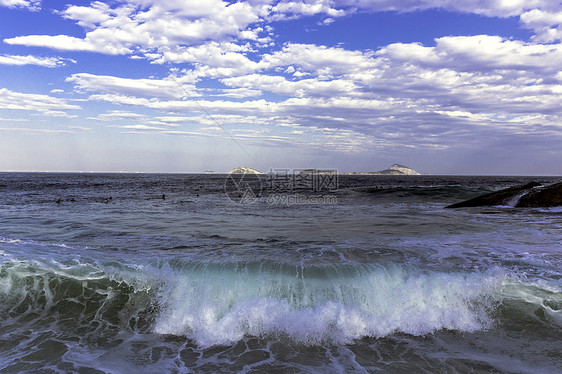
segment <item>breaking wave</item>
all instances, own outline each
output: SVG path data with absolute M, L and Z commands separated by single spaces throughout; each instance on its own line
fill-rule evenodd
M 553 324 L 560 324 L 562 295 L 559 289 L 526 284 L 512 280 L 502 271 L 498 270 L 478 274 L 465 272 L 436 272 L 400 266 L 352 265 L 300 266 L 270 263 L 233 263 L 170 261 L 144 265 L 126 266 L 110 262 L 102 265 L 77 261 L 61 263 L 54 261 L 25 261 L 6 258 L 0 268 L 0 308 L 4 319 L 11 320 L 13 327 L 32 324 L 48 325 L 80 330 L 96 339 L 111 331 L 125 329 L 141 333 L 169 334 L 188 337 L 202 347 L 236 342 L 246 336 L 281 336 L 303 344 L 348 343 L 363 337 L 381 337 L 396 333 L 423 335 L 444 329 L 470 332 L 489 328 L 493 323 L 497 308 L 506 298 L 541 306 Z

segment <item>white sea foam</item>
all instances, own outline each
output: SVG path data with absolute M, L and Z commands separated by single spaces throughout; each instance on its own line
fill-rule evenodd
M 551 207 L 547 208 L 539 209 L 541 212 L 550 213 L 562 213 L 562 206 L 559 206 L 555 207 Z
M 3 262 L 1 271 L 5 275 L 0 277 L 0 297 L 11 295 L 22 301 L 28 293 L 45 296 L 48 307 L 53 297 L 52 292 L 59 292 L 65 289 L 50 290 L 51 281 L 61 278 L 78 281 L 107 279 L 127 285 L 120 292 L 150 291 L 151 303 L 158 304 L 152 329 L 156 333 L 187 336 L 203 347 L 233 343 L 247 336 L 282 336 L 303 344 L 348 343 L 363 337 L 382 337 L 397 333 L 405 333 L 418 336 L 445 329 L 466 332 L 472 332 L 492 327 L 495 307 L 508 298 L 542 308 L 550 321 L 557 326 L 562 325 L 560 288 L 550 282 L 544 284 L 507 274 L 499 268 L 480 273 L 433 271 L 395 265 L 380 266 L 342 265 L 307 267 L 258 263 L 251 264 L 226 262 L 222 263 L 156 261 L 151 264 L 119 264 L 111 260 L 99 265 L 78 261 L 67 262 L 11 259 Z M 111 293 L 113 289 L 102 286 L 96 293 Z M 132 311 L 147 305 L 129 306 Z M 59 293 L 56 300 L 65 299 Z
M 323 342 L 346 343 L 365 336 L 380 337 L 399 332 L 415 335 L 422 335 L 443 329 L 466 331 L 474 331 L 486 328 L 492 322 L 488 313 L 500 291 L 504 276 L 498 274 L 438 273 L 410 273 L 397 267 L 392 269 L 374 269 L 364 272 L 358 277 L 335 277 L 331 279 L 298 278 L 280 274 L 269 274 L 265 276 L 244 271 L 218 274 L 178 274 L 169 291 L 162 294 L 165 309 L 156 320 L 155 332 L 167 334 L 187 335 L 203 346 L 232 343 L 247 335 L 260 336 L 274 334 L 287 336 L 296 341 L 307 344 L 315 344 Z
M 29 240 L 15 239 L 3 237 L 0 236 L 0 243 L 8 244 L 27 245 L 31 245 L 43 247 L 51 247 L 70 248 L 72 248 L 63 243 L 58 243 L 44 242 L 33 240 Z

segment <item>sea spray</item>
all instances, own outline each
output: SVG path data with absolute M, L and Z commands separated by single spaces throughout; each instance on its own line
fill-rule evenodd
M 71 318 L 71 310 L 75 310 L 77 319 L 87 320 L 108 317 L 111 324 L 127 324 L 134 326 L 141 313 L 145 321 L 153 321 L 151 330 L 164 334 L 185 335 L 203 346 L 232 343 L 247 335 L 255 336 L 282 335 L 304 344 L 345 343 L 365 336 L 380 337 L 399 332 L 421 336 L 441 329 L 475 331 L 491 325 L 489 311 L 498 300 L 504 278 L 503 273 L 493 272 L 487 274 L 431 272 L 413 268 L 352 265 L 309 267 L 278 265 L 194 262 L 172 269 L 167 263 L 156 268 L 149 266 L 104 266 L 105 272 L 85 264 L 55 268 L 53 264 L 42 264 L 36 261 L 23 262 L 11 260 L 2 264 L 0 283 L 5 312 L 16 319 L 27 313 L 26 319 L 59 313 Z M 156 314 L 147 316 L 147 309 Z
M 293 276 L 290 266 L 259 269 L 253 263 L 246 266 L 235 265 L 199 264 L 178 272 L 174 281 L 161 294 L 163 310 L 156 320 L 154 331 L 159 333 L 185 335 L 193 339 L 203 346 L 232 343 L 247 335 L 257 336 L 282 335 L 304 344 L 346 343 L 365 336 L 380 337 L 399 332 L 415 335 L 422 335 L 443 329 L 473 331 L 485 328 L 493 322 L 488 313 L 498 300 L 504 278 L 503 274 L 438 273 L 400 267 L 364 266 L 313 267 L 304 270 L 304 277 L 296 266 Z

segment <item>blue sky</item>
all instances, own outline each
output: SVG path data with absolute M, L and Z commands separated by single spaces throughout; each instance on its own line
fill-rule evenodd
M 246 2 L 169 0 L 131 0 L 66 2 L 33 0 L 0 0 L 0 171 L 111 171 L 174 172 L 227 171 L 236 166 L 247 166 L 266 171 L 272 168 L 335 168 L 341 171 L 377 171 L 397 162 L 429 174 L 477 174 L 562 175 L 562 7 L 558 1 L 402 0 L 254 0 Z

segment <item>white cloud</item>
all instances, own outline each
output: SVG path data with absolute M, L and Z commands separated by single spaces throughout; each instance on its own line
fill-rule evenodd
M 91 100 L 100 100 L 122 105 L 161 111 L 201 115 L 200 123 L 208 122 L 208 131 L 215 131 L 217 122 L 231 125 L 245 116 L 255 116 L 259 121 L 247 119 L 240 122 L 249 125 L 262 123 L 275 128 L 292 127 L 295 133 L 280 132 L 290 137 L 300 133 L 319 140 L 331 134 L 331 143 L 346 142 L 341 138 L 353 133 L 355 144 L 344 149 L 350 150 L 368 146 L 424 147 L 435 149 L 450 147 L 456 142 L 470 145 L 470 134 L 526 134 L 530 132 L 543 134 L 555 132 L 562 113 L 561 50 L 559 45 L 529 43 L 482 35 L 469 37 L 446 37 L 437 39 L 435 47 L 426 47 L 420 44 L 392 44 L 373 53 L 310 45 L 288 44 L 281 50 L 262 57 L 256 72 L 220 79 L 228 88 L 223 96 L 243 99 L 255 93 L 284 95 L 288 99 L 277 102 L 262 100 L 235 101 L 202 99 L 198 100 L 156 99 L 152 96 L 133 96 L 92 90 Z M 298 71 L 308 74 L 308 79 L 298 79 Z M 147 126 L 162 126 L 158 123 L 142 122 Z M 202 108 L 213 116 L 208 118 Z M 244 132 L 235 135 L 244 138 Z
M 247 46 L 235 46 L 232 41 L 239 39 L 249 39 L 262 44 L 265 40 L 271 41 L 267 35 L 260 35 L 265 31 L 260 27 L 252 27 L 268 14 L 270 6 L 256 2 L 244 2 L 232 3 L 218 0 L 194 2 L 174 1 L 143 1 L 129 0 L 112 7 L 101 1 L 92 2 L 89 6 L 69 6 L 60 13 L 63 17 L 75 21 L 88 31 L 83 39 L 66 35 L 32 35 L 20 36 L 4 39 L 7 44 L 44 47 L 68 51 L 85 51 L 109 54 L 140 54 L 161 62 L 192 62 L 210 53 L 209 59 L 218 64 L 218 68 L 228 68 L 225 64 L 236 65 L 240 63 L 247 65 L 252 63 L 239 53 L 242 49 L 247 50 Z
M 343 74 L 375 67 L 376 63 L 371 57 L 371 52 L 351 51 L 336 47 L 317 46 L 312 44 L 307 44 L 289 43 L 280 50 L 269 55 L 265 55 L 260 62 L 260 67 L 266 69 L 270 69 L 281 66 L 296 66 L 306 71 L 318 76 L 330 76 Z
M 0 131 L 22 132 L 27 133 L 72 133 L 75 132 L 68 129 L 66 130 L 59 129 L 55 129 L 35 128 L 26 128 L 17 127 L 13 128 L 0 128 Z
M 232 98 L 239 99 L 250 97 L 255 97 L 260 96 L 264 93 L 260 90 L 247 88 L 245 87 L 240 87 L 242 88 L 226 89 L 222 90 L 220 94 L 216 95 L 217 96 Z
M 78 90 L 85 91 L 90 91 L 107 94 L 126 95 L 136 97 L 163 98 L 168 99 L 176 99 L 188 96 L 196 96 L 194 91 L 195 87 L 190 83 L 180 78 L 176 79 L 168 78 L 160 80 L 156 79 L 138 79 L 122 78 L 110 76 L 95 75 L 86 73 L 73 74 L 73 75 L 66 79 L 67 82 L 73 82 Z
M 71 115 L 66 112 L 58 110 L 47 110 L 40 113 L 33 114 L 37 116 L 42 116 L 66 118 L 75 118 L 78 116 L 76 115 Z
M 115 104 L 126 105 L 145 108 L 183 113 L 203 112 L 203 108 L 209 112 L 231 113 L 256 115 L 258 113 L 264 113 L 277 104 L 261 100 L 238 102 L 222 100 L 176 100 L 162 100 L 111 94 L 95 94 L 90 96 L 89 100 L 110 102 Z
M 318 0 L 314 1 L 279 1 L 272 9 L 273 16 L 271 17 L 273 20 L 277 20 L 302 16 L 310 16 L 318 14 L 325 14 L 331 17 L 336 17 L 346 15 L 345 11 L 341 9 L 337 9 L 333 7 L 333 1 L 329 0 Z
M 125 129 L 140 130 L 164 130 L 164 129 L 160 127 L 152 126 L 141 124 L 136 124 L 132 125 L 126 125 L 114 126 L 117 127 Z
M 87 119 L 91 119 L 103 121 L 128 120 L 133 120 L 146 119 L 146 116 L 142 114 L 119 110 L 114 110 L 109 112 L 101 114 L 96 117 L 91 117 Z
M 81 6 L 71 5 L 62 13 L 63 17 L 68 19 L 77 20 L 78 25 L 87 28 L 94 28 L 101 23 L 105 21 L 109 21 L 111 17 L 109 13 L 110 9 L 109 5 L 100 1 L 94 1 L 88 6 Z
M 10 8 L 24 8 L 33 11 L 38 11 L 40 8 L 41 4 L 41 0 L 0 0 L 0 6 L 2 6 Z
M 53 36 L 47 35 L 29 35 L 3 39 L 5 43 L 13 45 L 20 45 L 49 48 L 66 51 L 80 51 L 97 52 L 109 54 L 124 54 L 132 52 L 126 47 L 115 43 L 109 38 L 98 35 L 93 36 L 82 39 L 65 35 L 57 35 Z
M 38 57 L 30 55 L 25 56 L 15 55 L 0 55 L 0 65 L 13 65 L 17 66 L 30 65 L 34 65 L 52 68 L 66 65 L 66 61 L 70 61 L 74 63 L 76 62 L 73 60 L 65 59 L 58 57 Z
M 17 119 L 7 118 L 0 118 L 0 122 L 4 121 L 5 122 L 27 122 L 30 120 L 26 119 L 16 118 Z
M 404 1 L 382 0 L 334 0 L 335 8 L 341 8 L 351 10 L 356 9 L 367 10 L 376 12 L 385 11 L 410 12 L 432 9 L 441 9 L 449 11 L 476 14 L 492 17 L 519 17 L 524 26 L 534 31 L 538 42 L 552 42 L 562 40 L 562 19 L 559 0 L 494 0 L 490 1 L 472 0 L 412 0 Z
M 195 2 L 173 1 L 142 1 L 129 0 L 114 8 L 100 1 L 93 2 L 88 6 L 70 6 L 60 13 L 66 18 L 74 20 L 81 26 L 90 30 L 84 39 L 72 38 L 65 40 L 60 36 L 34 35 L 7 39 L 11 44 L 38 45 L 59 49 L 100 52 L 110 54 L 127 54 L 137 50 L 148 53 L 153 53 L 163 47 L 190 46 L 204 43 L 209 40 L 227 42 L 242 35 L 248 38 L 249 26 L 259 21 L 261 16 L 267 14 L 268 6 L 256 3 L 252 5 L 248 2 L 230 3 L 224 1 L 214 0 Z M 253 38 L 257 38 L 257 34 L 253 31 Z
M 485 2 L 478 0 L 411 0 L 398 2 L 389 0 L 299 0 L 230 2 L 215 0 L 188 2 L 176 0 L 125 0 L 112 5 L 97 0 L 86 6 L 70 5 L 59 14 L 88 30 L 84 39 L 65 35 L 35 35 L 19 36 L 5 39 L 5 43 L 30 46 L 39 46 L 68 51 L 86 51 L 110 54 L 128 54 L 143 55 L 158 62 L 187 63 L 197 64 L 203 75 L 213 77 L 228 76 L 256 72 L 255 63 L 243 54 L 251 47 L 236 41 L 252 42 L 254 48 L 260 48 L 273 42 L 271 29 L 265 23 L 275 20 L 325 14 L 324 24 L 329 24 L 337 17 L 360 10 L 373 12 L 386 11 L 410 12 L 437 8 L 449 11 L 479 14 L 492 17 L 504 17 L 519 16 L 524 27 L 531 29 L 536 32 L 536 42 L 552 42 L 560 39 L 562 35 L 560 4 L 555 0 L 510 1 L 500 0 Z M 285 48 L 274 58 L 283 59 L 283 54 L 297 56 L 297 44 Z M 311 52 L 326 57 L 337 54 L 337 49 L 324 51 L 312 48 Z M 32 4 L 24 0 L 0 0 L 9 3 Z M 350 56 L 355 63 L 359 56 Z M 350 61 L 344 66 L 354 66 Z M 340 52 L 341 56 L 352 51 Z M 332 56 L 340 61 L 339 56 Z
M 557 0 L 493 0 L 489 1 L 473 0 L 408 0 L 404 1 L 382 0 L 334 0 L 335 7 L 350 7 L 367 10 L 376 11 L 387 11 L 410 12 L 432 9 L 442 9 L 452 11 L 479 14 L 494 17 L 508 17 L 517 16 L 529 9 L 544 7 L 552 8 L 556 6 Z
M 162 129 L 174 127 L 178 127 L 182 124 L 193 123 L 196 117 L 176 116 L 158 116 L 142 114 L 129 111 L 117 110 L 113 110 L 108 112 L 100 114 L 95 117 L 88 117 L 87 119 L 100 121 L 104 122 L 113 127 L 120 127 L 130 129 L 140 129 L 144 130 L 155 129 Z M 123 122 L 129 123 L 123 126 Z
M 221 79 L 221 82 L 230 87 L 247 88 L 270 92 L 281 95 L 285 95 L 298 97 L 311 96 L 329 96 L 352 95 L 355 88 L 354 83 L 343 79 L 337 79 L 328 81 L 315 78 L 296 81 L 289 81 L 281 76 L 275 76 L 256 74 L 251 75 Z
M 466 36 L 444 37 L 436 39 L 436 47 L 425 47 L 418 44 L 405 44 L 401 43 L 393 44 L 383 48 L 377 52 L 377 56 L 386 56 L 395 60 L 409 60 L 425 66 L 431 66 L 435 68 L 449 67 L 459 71 L 478 71 L 503 70 L 540 71 L 542 75 L 546 72 L 559 71 L 562 67 L 562 45 L 527 43 L 515 40 L 509 40 L 496 36 L 478 35 L 476 36 Z
M 159 64 L 190 64 L 187 68 L 173 70 L 174 76 L 158 79 L 135 79 L 83 73 L 70 76 L 67 81 L 73 83 L 77 91 L 90 93 L 89 99 L 135 108 L 186 115 L 179 117 L 163 115 L 155 117 L 126 110 L 110 112 L 93 117 L 112 125 L 125 120 L 129 130 L 150 131 L 196 123 L 208 125 L 206 132 L 220 130 L 214 121 L 252 125 L 262 122 L 274 127 L 292 126 L 292 135 L 280 130 L 280 137 L 270 136 L 268 141 L 283 141 L 298 134 L 315 134 L 322 138 L 322 133 L 339 129 L 333 140 L 344 142 L 347 135 L 355 137 L 354 144 L 374 145 L 390 144 L 444 147 L 459 139 L 466 141 L 472 131 L 503 130 L 518 133 L 555 127 L 562 113 L 562 49 L 560 44 L 548 44 L 560 39 L 561 13 L 557 2 L 549 1 L 410 0 L 401 2 L 385 0 L 254 1 L 231 3 L 218 0 L 187 2 L 183 1 L 132 0 L 115 3 L 94 2 L 87 6 L 69 6 L 60 14 L 88 30 L 85 37 L 31 35 L 6 39 L 6 43 L 113 54 L 130 54 L 132 58 L 144 58 Z M 414 43 L 394 43 L 375 51 L 349 49 L 289 42 L 264 55 L 260 47 L 274 41 L 274 31 L 267 21 L 314 15 L 328 24 L 340 16 L 360 10 L 410 12 L 435 8 L 496 17 L 520 17 L 522 26 L 533 30 L 536 36 L 531 43 L 485 35 L 440 37 L 430 46 Z M 213 83 L 199 90 L 194 85 L 199 82 Z M 247 137 L 248 133 L 239 130 L 236 136 Z M 214 116 L 207 117 L 202 108 Z M 532 127 L 540 121 L 542 128 Z
M 93 129 L 82 126 L 78 126 L 72 125 L 66 127 L 70 130 L 89 131 L 93 131 L 91 130 Z
M 200 76 L 217 77 L 222 77 L 235 75 L 246 74 L 256 71 L 259 67 L 257 63 L 246 57 L 244 53 L 249 52 L 250 48 L 248 44 L 242 45 L 227 42 L 219 43 L 211 41 L 198 46 L 188 47 L 177 46 L 173 47 L 164 47 L 160 49 L 160 53 L 154 54 L 156 63 L 168 62 L 179 63 L 192 63 L 197 71 L 196 74 Z
M 52 113 L 57 111 L 68 110 L 81 109 L 79 106 L 67 103 L 66 101 L 62 99 L 40 94 L 30 94 L 17 92 L 4 88 L 0 88 L 0 107 L 3 109 L 10 109 L 30 111 L 35 111 L 43 113 Z
M 533 30 L 536 35 L 534 39 L 538 42 L 544 42 L 548 43 L 558 41 L 562 41 L 562 12 L 559 8 L 555 11 L 545 11 L 538 9 L 533 9 L 533 10 L 523 13 L 520 18 L 525 27 Z

